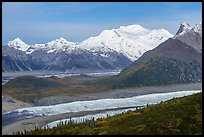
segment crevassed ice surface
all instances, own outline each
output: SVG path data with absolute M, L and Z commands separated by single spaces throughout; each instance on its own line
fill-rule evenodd
M 152 101 L 151 97 L 155 98 L 155 100 L 158 100 L 153 103 L 159 103 L 159 99 L 161 101 L 163 98 L 163 101 L 167 100 L 173 97 L 180 97 L 188 95 L 199 92 L 202 92 L 200 91 L 182 91 L 178 92 L 173 92 L 172 94 L 168 93 L 164 93 L 156 94 L 157 95 L 153 94 L 152 96 L 150 95 L 147 96 L 149 97 L 145 96 L 147 95 L 137 96 L 142 98 L 144 97 L 148 97 L 141 102 L 147 102 L 147 100 L 151 99 Z M 71 118 L 71 121 L 79 123 L 84 121 L 85 119 L 89 120 L 93 118 L 96 119 L 100 118 L 104 118 L 108 116 L 106 115 L 112 116 L 118 114 L 122 114 L 120 113 L 126 112 L 130 110 L 135 110 L 135 108 L 127 108 L 129 109 L 124 109 L 118 110 L 108 111 L 100 113 L 89 115 L 87 115 L 79 117 L 75 117 Z M 55 121 L 49 123 L 42 127 L 43 128 L 51 128 L 56 127 L 61 122 L 65 123 L 64 122 L 70 121 L 70 119 L 63 119 Z M 127 101 L 128 103 L 128 100 Z
M 20 117 L 29 118 L 38 116 L 53 115 L 61 114 L 71 112 L 89 111 L 100 110 L 110 109 L 128 107 L 139 106 L 143 106 L 149 104 L 153 104 L 168 100 L 174 97 L 180 97 L 193 94 L 193 93 L 202 92 L 202 90 L 194 90 L 192 91 L 182 91 L 166 93 L 149 94 L 145 95 L 141 95 L 128 98 L 108 99 L 103 99 L 87 101 L 77 101 L 69 103 L 65 103 L 61 104 L 48 106 L 30 107 L 25 108 L 17 109 L 13 111 L 4 113 L 3 115 L 3 119 L 7 118 L 11 119 L 12 115 L 14 116 L 18 115 L 18 119 Z

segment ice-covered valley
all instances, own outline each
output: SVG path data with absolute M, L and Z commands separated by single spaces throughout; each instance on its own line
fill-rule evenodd
M 202 90 L 192 90 L 190 91 L 181 91 L 165 93 L 148 94 L 144 95 L 140 95 L 132 97 L 126 98 L 121 98 L 109 99 L 111 98 L 86 101 L 75 101 L 70 103 L 66 103 L 54 105 L 46 106 L 30 107 L 17 109 L 13 111 L 7 112 L 2 114 L 2 123 L 3 125 L 7 125 L 24 119 L 31 119 L 29 118 L 48 116 L 56 115 L 73 112 L 93 111 L 98 110 L 114 109 L 125 108 L 130 107 L 145 106 L 148 104 L 154 104 L 162 102 L 160 101 L 165 101 L 170 99 L 174 97 L 180 97 L 190 95 L 194 93 L 202 92 Z M 96 114 L 97 118 L 99 117 Z M 121 113 L 124 111 L 120 111 Z M 112 113 L 112 111 L 109 112 Z

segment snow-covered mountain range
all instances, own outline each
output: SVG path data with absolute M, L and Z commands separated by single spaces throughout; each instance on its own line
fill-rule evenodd
M 18 64 L 20 60 L 20 62 L 24 61 L 25 59 L 14 57 L 10 54 L 11 49 L 8 49 L 8 47 L 12 49 L 12 55 L 14 50 L 15 50 L 24 56 L 26 56 L 26 60 L 32 60 L 32 62 L 38 66 L 40 62 L 40 68 L 34 68 L 39 69 L 58 70 L 58 68 L 63 71 L 67 69 L 78 68 L 86 69 L 90 68 L 97 69 L 114 69 L 123 68 L 127 67 L 130 63 L 136 60 L 141 56 L 147 51 L 153 49 L 161 43 L 173 36 L 171 33 L 164 29 L 158 29 L 150 30 L 143 27 L 139 25 L 130 25 L 128 26 L 122 26 L 118 28 L 109 30 L 105 30 L 101 32 L 98 36 L 89 38 L 81 42 L 70 42 L 63 38 L 60 38 L 52 41 L 45 44 L 37 44 L 29 45 L 25 43 L 19 38 L 14 39 L 13 41 L 9 41 L 7 48 L 3 53 L 2 57 L 10 60 L 8 62 L 4 61 L 3 68 L 4 71 L 15 70 L 25 70 L 18 68 L 22 65 L 27 67 L 24 68 L 32 68 L 28 70 L 33 70 L 32 66 L 28 66 L 25 62 Z M 4 45 L 2 50 L 6 49 Z
M 81 49 L 88 50 L 92 52 L 100 51 L 105 52 L 110 52 L 115 51 L 123 54 L 133 61 L 140 57 L 143 53 L 154 48 L 159 44 L 171 37 L 174 36 L 166 30 L 164 29 L 152 30 L 146 29 L 139 25 L 130 25 L 128 26 L 121 26 L 120 28 L 109 30 L 105 30 L 101 32 L 99 36 L 93 37 L 91 37 L 86 40 L 85 40 L 80 43 L 70 42 L 63 38 L 60 38 L 47 43 L 48 44 L 40 44 L 28 45 L 23 42 L 20 38 L 17 38 L 12 41 L 9 41 L 8 45 L 11 47 L 15 48 L 15 49 L 24 51 L 28 54 L 30 54 L 35 51 L 39 50 L 43 50 L 48 52 L 47 53 L 63 51 L 69 52 Z

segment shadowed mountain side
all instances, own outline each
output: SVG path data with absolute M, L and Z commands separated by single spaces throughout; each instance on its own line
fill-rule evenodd
M 103 80 L 101 81 L 97 81 L 96 83 L 112 86 L 110 87 L 114 88 L 121 88 L 139 86 L 161 85 L 179 83 L 185 83 L 201 81 L 202 77 L 202 53 L 198 52 L 195 48 L 184 43 L 179 40 L 171 38 L 161 44 L 156 48 L 147 52 L 141 57 L 128 67 L 119 74 Z

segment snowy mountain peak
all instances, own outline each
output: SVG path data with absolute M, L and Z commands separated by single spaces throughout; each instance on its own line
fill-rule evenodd
M 115 35 L 119 37 L 122 37 L 120 36 L 121 32 L 123 34 L 125 33 L 127 35 L 134 35 L 138 34 L 140 35 L 142 33 L 146 33 L 150 31 L 150 30 L 147 29 L 142 27 L 142 26 L 135 24 L 136 25 L 121 26 L 120 27 L 116 29 L 106 30 L 102 31 L 99 36 L 107 37 L 111 37 Z
M 191 28 L 189 24 L 185 22 L 182 22 L 179 29 L 176 34 L 173 38 L 177 38 L 181 36 L 182 36 L 187 33 L 195 33 L 193 32 L 200 33 L 198 34 L 202 36 L 202 22 L 201 22 L 197 24 L 192 28 Z
M 24 42 L 18 37 L 17 38 L 12 41 L 15 41 Z
M 119 30 L 127 32 L 135 33 L 138 32 L 148 31 L 148 29 L 144 28 L 141 26 L 137 24 L 133 24 L 135 25 L 121 26 L 119 29 Z
M 121 25 L 120 29 L 131 30 L 138 30 L 136 31 L 144 29 L 143 27 L 137 24 L 133 24 L 135 25 L 122 26 Z
M 197 24 L 193 27 L 193 29 L 194 31 L 202 34 L 202 22 L 201 22 Z
M 191 26 L 187 23 L 188 22 L 183 21 L 180 26 L 189 27 Z
M 58 38 L 60 39 L 56 39 L 56 41 L 60 41 L 67 42 L 67 40 L 62 37 Z
M 76 45 L 76 43 L 67 41 L 67 40 L 61 37 L 57 39 L 49 42 L 45 44 L 37 44 L 31 45 L 31 46 L 26 52 L 26 54 L 30 54 L 37 50 L 42 50 L 47 52 L 48 53 L 56 52 L 61 51 L 69 50 L 70 51 L 74 49 L 75 49 Z
M 30 47 L 30 46 L 23 42 L 20 38 L 17 38 L 12 41 L 9 41 L 7 45 L 10 47 L 12 47 L 18 50 L 25 51 Z
M 77 43 L 67 41 L 67 40 L 61 37 L 61 38 L 55 40 L 47 43 L 47 45 L 56 45 L 60 46 L 69 45 L 74 45 Z
M 151 30 L 147 29 L 144 28 L 139 25 L 130 25 L 128 26 L 122 26 L 116 29 L 102 31 L 99 36 L 93 37 L 90 38 L 80 43 L 80 48 L 88 50 L 92 52 L 97 52 L 97 51 L 101 52 L 114 51 L 120 53 L 121 53 L 126 56 L 132 61 L 134 61 L 140 57 L 145 52 L 154 48 L 169 38 L 173 36 L 173 35 L 164 29 Z
M 186 22 L 182 22 L 180 25 L 180 27 L 176 34 L 176 35 L 180 35 L 184 33 L 186 31 L 191 29 L 189 24 Z
M 189 45 L 197 49 L 197 51 L 202 52 L 202 22 L 197 24 L 192 28 L 185 26 L 186 29 L 182 32 L 178 34 L 173 37 L 175 39 L 177 39 L 188 45 Z

